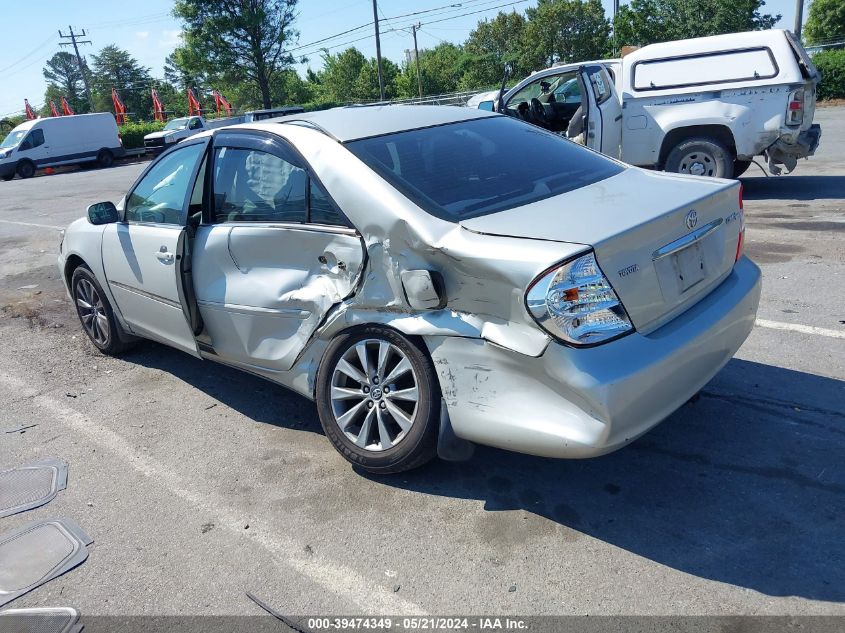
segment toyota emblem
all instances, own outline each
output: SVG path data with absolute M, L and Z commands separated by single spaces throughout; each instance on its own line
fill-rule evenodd
M 686 215 L 685 219 L 685 223 L 688 229 L 693 230 L 697 224 L 698 219 L 697 216 L 697 212 L 694 210 L 690 210 Z

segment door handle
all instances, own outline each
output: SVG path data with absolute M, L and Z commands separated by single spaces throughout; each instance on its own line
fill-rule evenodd
M 160 261 L 166 264 L 173 263 L 175 258 L 173 253 L 168 252 L 165 246 L 162 246 L 160 250 L 155 253 L 156 258 Z

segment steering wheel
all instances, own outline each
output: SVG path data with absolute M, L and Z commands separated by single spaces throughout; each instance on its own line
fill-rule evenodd
M 550 120 L 541 102 L 536 97 L 531 99 L 530 104 L 531 115 L 540 123 L 547 126 L 550 125 Z
M 527 102 L 524 101 L 519 103 L 517 107 L 516 112 L 517 117 L 523 120 L 527 121 L 531 120 L 529 115 L 530 111 L 530 107 Z

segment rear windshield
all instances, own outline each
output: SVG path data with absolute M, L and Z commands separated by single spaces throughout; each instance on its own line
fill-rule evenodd
M 538 127 L 504 116 L 486 118 L 391 134 L 349 142 L 347 146 L 354 154 L 424 210 L 438 217 L 455 222 L 521 206 L 583 187 L 620 173 L 624 168 L 615 162 Z

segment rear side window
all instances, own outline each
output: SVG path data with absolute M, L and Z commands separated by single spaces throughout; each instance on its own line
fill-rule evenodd
M 636 62 L 634 66 L 633 88 L 638 91 L 643 91 L 685 87 L 739 81 L 748 81 L 775 77 L 779 71 L 773 55 L 768 48 L 747 49 L 715 52 Z
M 307 175 L 304 169 L 270 153 L 248 149 L 225 147 L 215 150 L 214 201 L 215 222 L 237 221 L 242 222 L 305 222 L 307 218 Z
M 528 204 L 589 185 L 620 173 L 624 168 L 617 163 L 543 129 L 505 116 L 492 117 L 461 122 L 359 140 L 346 143 L 349 150 L 420 207 L 435 216 L 455 222 Z M 562 218 L 569 209 L 561 208 Z

